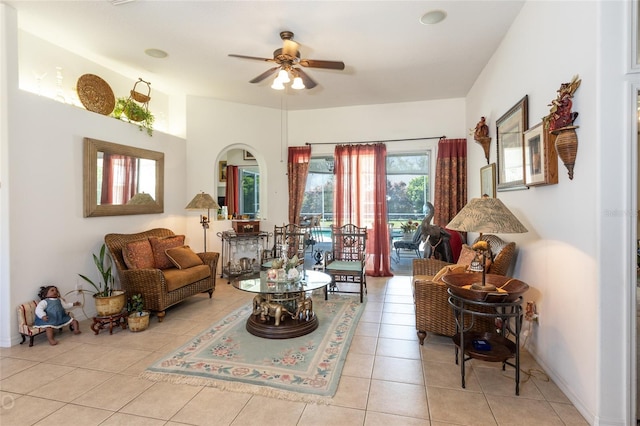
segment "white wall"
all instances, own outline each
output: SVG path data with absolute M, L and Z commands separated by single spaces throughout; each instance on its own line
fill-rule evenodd
M 14 10 L 1 4 L 2 12 L 3 43 L 1 47 L 5 67 L 2 76 L 3 98 L 8 106 L 3 112 L 3 125 L 0 141 L 2 186 L 0 212 L 2 231 L 0 288 L 3 296 L 0 300 L 0 346 L 9 346 L 18 342 L 15 307 L 26 301 L 36 299 L 39 286 L 51 283 L 57 284 L 63 294 L 75 289 L 79 272 L 97 279 L 97 273 L 91 255 L 99 250 L 105 234 L 111 232 L 132 232 L 158 226 L 171 228 L 177 233 L 185 233 L 184 207 L 188 201 L 185 192 L 186 149 L 185 140 L 156 131 L 151 138 L 131 124 L 32 94 L 18 89 L 16 16 Z M 83 218 L 82 154 L 84 137 L 88 137 L 158 151 L 165 153 L 165 214 Z M 93 303 L 89 300 L 84 310 L 89 317 L 96 313 Z M 84 317 L 83 312 L 78 312 L 80 319 Z
M 28 300 L 36 299 L 39 286 L 54 282 L 63 294 L 75 288 L 79 273 L 98 278 L 91 255 L 98 252 L 107 232 L 135 232 L 154 227 L 167 227 L 178 233 L 185 233 L 184 206 L 188 203 L 185 187 L 186 152 L 184 140 L 157 132 L 150 138 L 136 126 L 24 92 L 15 91 L 11 103 L 15 119 L 9 125 L 10 154 L 9 179 L 3 183 L 3 191 L 9 192 L 9 206 L 10 234 L 9 238 L 11 299 L 2 301 L 4 312 L 11 312 L 10 323 L 2 322 L 3 346 L 16 342 L 17 326 L 13 307 Z M 88 137 L 158 151 L 165 153 L 165 214 L 83 218 L 83 200 L 83 137 Z M 93 303 L 89 298 L 85 311 L 90 316 L 95 313 Z
M 536 125 L 548 112 L 548 104 L 554 99 L 561 83 L 570 81 L 573 75 L 578 74 L 583 81 L 573 100 L 573 110 L 580 113 L 577 119 L 579 144 L 573 180 L 569 180 L 565 166 L 559 161 L 559 184 L 519 191 L 498 193 L 498 197 L 511 208 L 529 230 L 527 234 L 507 236 L 518 243 L 519 253 L 514 274 L 532 287 L 525 297 L 536 302 L 540 318 L 528 338 L 528 349 L 589 421 L 595 424 L 628 424 L 629 375 L 627 321 L 624 294 L 628 294 L 629 281 L 623 278 L 627 256 L 622 246 L 624 223 L 619 216 L 606 233 L 600 225 L 611 211 L 625 211 L 621 204 L 624 192 L 623 182 L 629 159 L 620 148 L 625 140 L 621 137 L 615 143 L 602 128 L 622 128 L 621 114 L 604 121 L 602 91 L 614 88 L 619 96 L 622 85 L 600 70 L 604 50 L 611 52 L 615 70 L 621 72 L 620 28 L 624 27 L 624 2 L 527 2 L 503 42 L 467 96 L 467 125 L 474 123 L 483 115 L 488 117 L 492 138 L 491 162 L 496 162 L 495 121 L 524 95 L 529 95 L 529 126 Z M 480 156 L 469 160 L 469 195 L 478 197 L 479 177 L 477 172 L 485 163 Z M 621 98 L 614 97 L 607 108 L 622 108 Z M 603 33 L 612 31 L 614 44 L 604 42 Z M 614 11 L 614 15 L 599 14 L 599 10 Z M 612 260 L 605 263 L 603 253 Z M 609 193 L 610 203 L 603 200 Z

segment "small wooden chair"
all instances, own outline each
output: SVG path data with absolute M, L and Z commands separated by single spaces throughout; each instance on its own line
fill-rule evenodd
M 328 292 L 345 293 L 355 293 L 360 295 L 360 302 L 363 303 L 363 297 L 366 292 L 366 277 L 365 273 L 367 229 L 364 227 L 358 227 L 352 224 L 348 224 L 341 227 L 331 226 L 331 241 L 332 245 L 331 250 L 325 252 L 324 271 L 331 276 L 331 284 L 325 290 L 325 301 L 328 297 Z M 359 284 L 359 292 L 353 291 L 340 290 L 337 284 L 338 282 L 350 284 Z
M 33 347 L 34 337 L 40 334 L 45 333 L 46 329 L 44 328 L 34 327 L 35 317 L 36 316 L 35 312 L 38 302 L 33 300 L 26 303 L 19 305 L 17 309 L 19 333 L 21 334 L 22 340 L 20 344 L 24 343 L 27 337 L 29 338 L 29 347 Z M 68 313 L 73 319 L 73 314 L 69 312 Z M 63 328 L 60 328 L 60 332 L 62 332 Z M 73 329 L 71 325 L 70 327 L 71 331 Z

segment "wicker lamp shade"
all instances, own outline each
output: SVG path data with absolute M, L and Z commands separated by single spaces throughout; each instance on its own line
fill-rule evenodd
M 498 198 L 483 197 L 481 198 L 475 198 L 465 205 L 461 211 L 447 224 L 446 228 L 459 231 L 468 232 L 489 233 L 524 233 L 529 231 L 527 229 Z
M 207 193 L 202 192 L 197 194 L 185 208 L 185 209 L 190 210 L 217 209 L 221 208 L 216 201 Z
M 144 205 L 151 204 L 155 203 L 155 201 L 151 196 L 150 194 L 143 192 L 139 193 L 136 193 L 127 203 L 127 205 Z
M 202 192 L 197 194 L 185 208 L 185 209 L 190 210 L 207 210 L 207 216 L 200 215 L 200 222 L 203 228 L 204 238 L 204 252 L 207 252 L 206 245 L 207 229 L 209 228 L 210 218 L 210 209 L 219 209 L 220 207 L 216 201 L 207 193 Z

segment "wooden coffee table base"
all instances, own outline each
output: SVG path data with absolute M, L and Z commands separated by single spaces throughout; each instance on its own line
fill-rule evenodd
M 303 320 L 293 319 L 288 315 L 284 317 L 278 326 L 275 326 L 273 317 L 264 322 L 259 321 L 261 316 L 251 315 L 247 321 L 246 326 L 247 331 L 255 336 L 272 339 L 284 339 L 302 336 L 310 333 L 318 328 L 319 323 L 315 315 L 308 320 Z

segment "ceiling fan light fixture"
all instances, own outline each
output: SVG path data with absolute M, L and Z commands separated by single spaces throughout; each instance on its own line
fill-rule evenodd
M 300 90 L 305 88 L 305 86 L 301 78 L 297 76 L 297 77 L 294 78 L 293 83 L 291 86 L 292 89 Z
M 423 25 L 433 25 L 442 22 L 446 18 L 447 14 L 444 10 L 433 10 L 428 12 L 421 16 L 419 20 Z
M 277 90 L 284 90 L 285 87 L 284 86 L 281 80 L 278 79 L 280 78 L 275 78 L 271 86 L 272 89 Z
M 291 82 L 288 71 L 285 69 L 281 69 L 278 74 L 277 78 L 282 84 Z

